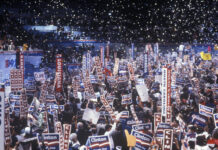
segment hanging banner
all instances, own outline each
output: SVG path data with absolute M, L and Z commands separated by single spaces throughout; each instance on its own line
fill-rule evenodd
M 207 117 L 212 117 L 213 116 L 214 108 L 208 107 L 204 105 L 200 104 L 199 105 L 199 114 L 200 114 Z
M 23 71 L 20 69 L 12 69 L 10 72 L 10 78 L 11 86 L 11 90 L 12 92 L 21 90 L 23 87 Z
M 68 150 L 69 148 L 69 139 L 71 132 L 71 125 L 69 124 L 63 124 L 64 132 L 64 150 Z
M 20 68 L 22 71 L 22 76 L 23 82 L 22 82 L 24 85 L 24 66 L 25 68 L 24 61 L 24 57 L 23 53 L 20 53 L 20 59 L 19 57 L 20 61 Z
M 108 136 L 90 136 L 88 139 L 88 140 L 90 144 L 89 146 L 89 150 L 110 150 L 110 145 Z
M 173 138 L 173 130 L 171 129 L 165 129 L 164 131 L 163 146 L 162 150 L 172 150 Z
M 56 78 L 55 76 L 56 80 L 56 92 L 61 92 L 62 90 L 62 86 L 63 82 L 62 84 L 63 80 L 63 59 L 61 54 L 57 54 L 56 57 Z
M 103 46 L 100 48 L 101 58 L 101 65 L 103 69 L 104 65 L 104 61 L 105 63 L 104 57 L 105 59 L 104 54 L 105 56 L 105 50 Z
M 5 95 L 4 92 L 5 94 L 5 89 L 3 84 L 0 84 L 0 134 L 1 132 L 0 139 L 0 147 L 3 148 L 4 148 L 4 143 L 5 137 L 3 133 L 4 133 L 5 129 L 4 123 L 5 117 L 5 104 L 4 106 L 5 102 L 4 104 L 5 99 Z
M 214 117 L 214 121 L 216 129 L 218 126 L 218 113 L 217 113 L 213 115 Z
M 132 130 L 131 135 L 135 136 L 136 138 L 136 143 L 135 148 L 142 150 L 149 150 L 152 140 L 152 137 L 146 134 L 144 134 L 134 130 Z

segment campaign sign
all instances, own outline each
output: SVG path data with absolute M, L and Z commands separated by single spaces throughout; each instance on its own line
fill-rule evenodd
M 12 69 L 10 72 L 10 79 L 11 87 L 11 91 L 18 91 L 22 89 L 23 87 L 23 71 L 20 69 Z
M 154 113 L 154 129 L 155 131 L 159 123 L 163 122 L 162 121 L 161 113 Z
M 163 137 L 164 135 L 164 130 L 167 129 L 171 129 L 173 128 L 169 125 L 171 124 L 165 123 L 159 123 L 157 127 L 156 133 L 156 137 Z
M 5 110 L 4 106 L 5 108 L 4 104 L 4 100 L 5 96 L 4 93 L 5 89 L 3 84 L 2 86 L 0 83 L 0 133 L 4 133 L 4 116 Z M 5 138 L 4 134 L 1 134 L 0 139 L 1 139 L 0 142 L 0 147 L 3 148 L 4 146 L 4 138 Z
M 60 141 L 59 142 L 60 135 L 57 133 L 43 133 L 42 136 L 38 135 L 38 142 L 40 146 L 44 146 L 43 145 L 44 142 L 45 150 L 58 150 L 60 149 L 59 145 Z
M 89 144 L 90 142 L 90 148 L 88 149 L 93 150 L 110 150 L 110 147 L 109 140 L 108 136 L 91 136 L 88 138 Z
M 200 126 L 205 127 L 206 125 L 207 120 L 202 116 L 200 115 L 193 114 L 192 117 L 192 123 L 195 124 L 199 125 Z
M 127 104 L 131 104 L 132 102 L 132 94 L 130 93 L 131 94 L 122 95 L 122 102 L 121 102 L 123 105 Z
M 172 150 L 173 138 L 173 130 L 171 129 L 165 129 L 164 131 L 163 146 L 162 150 Z
M 64 146 L 64 140 L 63 133 L 62 126 L 61 122 L 56 122 L 55 125 L 55 132 L 58 133 L 59 133 L 60 137 L 60 149 L 63 150 Z
M 120 119 L 125 119 L 129 118 L 129 111 L 122 111 L 121 114 Z
M 68 150 L 69 148 L 69 139 L 71 132 L 71 125 L 69 124 L 63 124 L 64 132 L 64 138 L 63 136 L 64 144 L 64 150 Z
M 132 130 L 135 130 L 139 132 L 143 132 L 145 130 L 152 132 L 152 123 L 146 123 L 142 124 L 134 125 L 132 127 Z
M 152 137 L 146 134 L 144 134 L 134 130 L 132 130 L 131 135 L 135 136 L 136 138 L 136 143 L 135 148 L 142 150 L 149 150 L 150 144 L 151 146 L 152 138 Z
M 44 72 L 34 72 L 34 76 L 36 81 L 40 81 L 40 82 L 44 83 L 45 79 L 46 80 Z
M 203 115 L 207 117 L 212 117 L 213 115 L 214 108 L 208 107 L 204 105 L 199 104 L 199 114 Z
M 214 121 L 216 129 L 218 126 L 218 113 L 217 113 L 213 115 L 214 117 Z

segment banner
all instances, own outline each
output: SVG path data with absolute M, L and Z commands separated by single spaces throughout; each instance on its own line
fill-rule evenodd
M 167 106 L 166 115 L 165 122 L 167 123 L 171 123 L 172 121 L 172 107 L 171 106 Z
M 128 63 L 127 67 L 128 65 L 129 77 L 130 75 L 130 80 L 135 80 L 134 69 L 132 65 L 133 64 Z
M 148 56 L 147 52 L 145 53 L 144 54 L 144 73 L 147 74 L 148 74 Z
M 162 96 L 162 116 L 165 116 L 166 118 L 167 112 L 167 107 L 170 106 L 171 106 L 171 69 L 167 68 L 168 67 L 163 67 L 162 70 L 162 86 L 161 90 Z
M 104 68 L 104 64 L 105 60 L 104 61 L 105 55 L 104 57 L 105 53 L 105 50 L 103 46 L 102 45 L 100 49 L 101 57 L 101 64 L 102 68 Z
M 95 61 L 97 76 L 98 76 L 98 80 L 102 81 L 103 79 L 103 75 L 100 59 L 99 61 L 99 57 L 96 57 Z
M 154 131 L 156 131 L 158 124 L 162 122 L 162 120 L 161 113 L 154 113 Z
M 20 59 L 19 57 L 20 61 L 20 67 L 19 67 L 21 71 L 22 69 L 22 76 L 23 82 L 22 82 L 24 85 L 24 67 L 25 69 L 24 60 L 24 56 L 20 51 Z
M 44 72 L 34 72 L 34 76 L 36 81 L 41 81 L 39 82 L 44 83 L 46 79 L 45 76 Z
M 14 53 L 8 52 L 4 52 L 0 54 L 0 83 L 2 83 L 6 81 L 4 80 L 9 80 L 10 78 L 10 70 L 12 69 L 16 69 L 16 55 L 14 51 Z
M 114 77 L 116 75 L 117 75 L 119 68 L 119 58 L 115 58 L 115 62 L 113 72 Z
M 62 86 L 63 82 L 62 84 L 63 80 L 63 59 L 61 54 L 57 54 L 56 57 L 56 77 L 55 75 L 56 83 L 56 92 L 61 92 L 62 90 Z
M 146 130 L 152 133 L 152 123 L 146 123 L 142 124 L 134 125 L 132 127 L 132 130 L 138 131 L 138 132 L 142 133 Z
M 48 82 L 45 82 L 45 83 L 41 85 L 40 95 L 39 100 L 42 104 L 43 101 L 44 103 L 46 98 L 48 86 Z
M 11 85 L 11 89 L 12 93 L 14 91 L 18 91 L 22 89 L 23 87 L 23 71 L 20 69 L 12 69 L 10 72 L 10 79 Z
M 167 123 L 159 123 L 157 127 L 156 133 L 156 137 L 163 137 L 164 135 L 164 130 L 167 129 L 172 129 L 171 125 Z
M 38 142 L 40 146 L 42 146 L 44 142 L 45 150 L 60 150 L 59 143 L 61 142 L 59 141 L 60 135 L 56 133 L 43 133 L 41 137 L 38 133 Z
M 116 117 L 113 111 L 113 110 L 109 104 L 107 100 L 106 100 L 104 95 L 101 95 L 100 97 L 101 101 L 105 108 L 109 113 L 111 117 L 113 120 L 117 118 Z
M 131 135 L 135 136 L 136 138 L 136 143 L 135 148 L 142 150 L 149 150 L 150 146 L 152 142 L 152 137 L 146 134 L 144 134 L 134 130 L 132 130 Z
M 139 125 L 139 120 L 135 112 L 134 106 L 132 105 L 130 105 L 130 109 L 134 119 L 135 119 L 137 125 L 138 123 Z
M 136 89 L 140 98 L 141 98 L 141 102 L 145 102 L 148 101 L 149 97 L 148 93 L 148 89 L 146 85 L 147 84 L 141 83 L 143 84 L 138 84 L 136 85 Z
M 64 140 L 63 133 L 62 126 L 61 122 L 56 122 L 55 125 L 55 132 L 58 133 L 59 133 L 60 137 L 60 150 L 64 150 Z
M 87 62 L 86 55 L 83 55 L 82 60 L 82 74 L 84 78 L 86 74 L 86 68 L 87 70 L 86 66 Z
M 217 113 L 213 115 L 214 117 L 215 128 L 217 128 L 218 126 L 218 113 Z
M 131 104 L 132 102 L 132 93 L 129 94 L 123 95 L 122 96 L 122 100 L 121 104 L 123 105 L 127 104 Z
M 131 46 L 131 57 L 133 61 L 134 59 L 134 43 L 132 43 Z
M 5 115 L 4 122 L 3 120 L 4 125 L 5 129 L 4 127 L 4 132 L 0 132 L 3 133 L 4 133 L 4 141 L 3 139 L 5 146 L 9 146 L 11 143 L 11 139 L 10 124 L 10 116 L 9 111 L 5 111 L 4 117 Z
M 106 58 L 109 59 L 109 52 L 110 54 L 109 49 L 109 42 L 106 46 Z
M 91 52 L 89 50 L 86 55 L 87 55 L 86 58 L 86 71 L 87 69 L 89 74 L 90 74 L 91 68 Z
M 4 133 L 5 129 L 4 122 L 5 118 L 4 114 L 5 116 L 5 104 L 4 106 L 5 102 L 4 104 L 5 98 L 5 93 L 4 95 L 5 89 L 3 84 L 0 84 L 0 134 L 1 132 L 0 141 L 0 147 L 3 148 L 4 148 L 4 143 L 5 137 L 3 133 Z
M 172 150 L 173 138 L 173 130 L 169 129 L 165 129 L 164 131 L 163 146 L 162 150 Z
M 89 144 L 90 142 L 89 150 L 110 150 L 110 148 L 109 137 L 107 136 L 91 136 L 88 138 Z
M 97 124 L 98 120 L 100 116 L 100 112 L 96 112 L 98 111 L 92 109 L 86 108 L 83 114 L 83 115 L 82 119 L 88 121 L 93 123 L 91 124 Z
M 122 111 L 121 114 L 120 119 L 123 120 L 121 119 L 125 119 L 129 118 L 129 111 Z
M 212 117 L 213 115 L 214 108 L 208 107 L 204 105 L 199 104 L 199 114 L 200 114 L 207 117 Z
M 69 139 L 71 132 L 71 125 L 69 124 L 63 124 L 64 132 L 64 150 L 68 150 L 69 148 Z

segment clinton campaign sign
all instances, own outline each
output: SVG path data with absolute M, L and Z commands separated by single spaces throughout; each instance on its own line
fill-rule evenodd
M 90 143 L 89 148 L 91 150 L 110 150 L 109 140 L 108 136 L 90 136 L 88 139 L 89 145 Z

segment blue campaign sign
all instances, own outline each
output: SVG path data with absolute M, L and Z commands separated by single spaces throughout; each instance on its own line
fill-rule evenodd
M 60 135 L 57 133 L 44 133 L 44 135 L 43 133 L 41 137 L 40 135 L 37 136 L 39 145 L 42 146 L 43 146 L 43 144 L 44 142 L 45 150 L 58 150 L 60 149 L 59 145 L 60 143 L 59 138 L 60 140 Z
M 136 137 L 136 143 L 135 148 L 142 150 L 149 150 L 151 142 L 152 142 L 152 137 L 149 135 L 141 133 L 137 131 L 133 130 L 131 133 L 131 135 L 132 135 Z
M 90 150 L 110 150 L 110 147 L 109 140 L 108 136 L 90 136 L 88 139 L 89 146 L 88 146 Z

